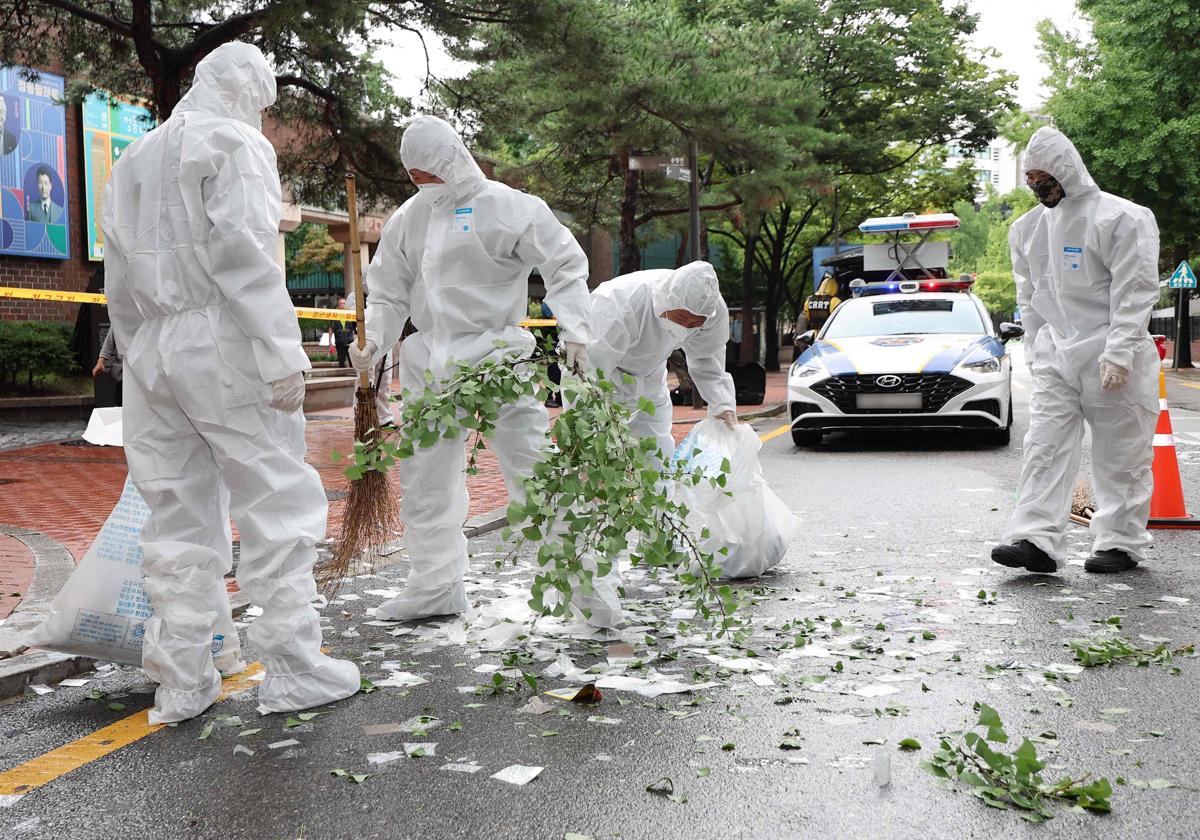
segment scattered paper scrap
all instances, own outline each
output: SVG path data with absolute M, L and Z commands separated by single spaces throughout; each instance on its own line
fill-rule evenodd
M 272 750 L 299 745 L 299 741 L 295 739 L 288 739 L 268 744 L 268 749 L 272 749 Z
M 368 763 L 376 765 L 384 765 L 406 757 L 407 755 L 405 750 L 396 751 L 368 753 L 367 758 Z
M 507 767 L 490 776 L 494 779 L 518 786 L 522 786 L 534 780 L 544 771 L 543 767 L 515 764 Z

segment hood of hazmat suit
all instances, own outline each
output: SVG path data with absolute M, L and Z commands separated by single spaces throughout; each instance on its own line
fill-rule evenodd
M 275 101 L 275 75 L 262 53 L 251 45 L 227 42 L 197 64 L 194 85 L 165 122 L 129 146 L 112 170 L 103 210 L 106 294 L 118 345 L 126 349 L 124 425 L 126 454 L 131 478 L 151 510 L 141 536 L 146 589 L 155 611 L 144 627 L 143 666 L 159 684 L 151 723 L 178 721 L 201 713 L 217 696 L 221 684 L 210 647 L 216 613 L 205 599 L 229 569 L 229 552 L 213 548 L 233 517 L 242 536 L 238 584 L 264 611 L 247 632 L 267 670 L 258 695 L 264 711 L 287 711 L 342 699 L 359 688 L 357 667 L 323 655 L 312 571 L 316 542 L 325 538 L 327 505 L 319 475 L 304 461 L 304 415 L 270 408 L 271 384 L 310 368 L 276 254 L 282 203 L 274 150 L 259 130 L 261 110 Z M 212 502 L 222 484 L 229 492 L 228 508 Z
M 665 454 L 674 450 L 670 435 L 671 407 L 666 378 L 666 360 L 675 349 L 682 348 L 686 355 L 688 371 L 701 395 L 709 402 L 709 416 L 737 409 L 733 379 L 725 370 L 725 353 L 729 336 L 728 309 L 720 293 L 716 272 L 708 262 L 697 261 L 676 269 L 650 269 L 617 277 L 598 286 L 592 294 L 593 341 L 588 353 L 591 363 L 616 383 L 618 392 L 629 407 L 636 407 L 639 397 L 645 396 L 657 406 L 653 419 L 635 415 L 634 425 L 647 424 L 643 436 L 657 437 Z M 676 333 L 677 325 L 662 317 L 664 312 L 679 309 L 707 318 L 702 326 Z M 624 383 L 622 373 L 634 377 L 633 385 Z
M 1152 437 L 1157 408 L 1157 354 L 1146 327 L 1159 294 L 1159 236 L 1154 216 L 1148 209 L 1100 190 L 1073 144 L 1056 128 L 1042 127 L 1033 135 L 1025 153 L 1025 169 L 1046 171 L 1062 185 L 1065 196 L 1054 208 L 1038 205 L 1012 224 L 1009 236 L 1020 310 L 1026 332 L 1025 343 L 1035 385 L 1018 502 L 1006 540 L 1028 539 L 1062 563 L 1066 560 L 1063 512 L 1068 509 L 1078 463 L 1084 418 L 1093 431 L 1092 461 L 1098 510 L 1092 522 L 1096 550 L 1118 549 L 1140 558 L 1151 541 L 1146 526 L 1151 487 Z M 1126 386 L 1110 391 L 1101 390 L 1101 361 L 1131 372 Z

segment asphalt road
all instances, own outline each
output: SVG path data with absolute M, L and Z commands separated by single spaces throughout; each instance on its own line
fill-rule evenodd
M 945 791 L 917 766 L 936 746 L 939 734 L 973 725 L 976 700 L 996 707 L 1014 741 L 1035 736 L 1051 777 L 1098 775 L 1197 786 L 1200 749 L 1195 698 L 1200 695 L 1200 660 L 1177 659 L 1178 677 L 1155 665 L 1077 670 L 1064 640 L 1115 633 L 1145 648 L 1167 638 L 1173 646 L 1200 641 L 1200 543 L 1192 532 L 1161 532 L 1151 562 L 1123 577 L 1093 577 L 1074 564 L 1053 578 L 1014 574 L 990 563 L 987 553 L 1004 526 L 1017 473 L 1028 391 L 1021 385 L 1013 446 L 999 450 L 949 435 L 832 437 L 816 451 L 797 451 L 785 434 L 764 444 L 762 458 L 768 481 L 805 522 L 782 567 L 745 589 L 756 594 L 749 637 L 740 650 L 676 628 L 670 595 L 635 575 L 628 588 L 639 601 L 623 638 L 650 668 L 683 681 L 715 681 L 717 687 L 651 699 L 610 688 L 596 705 L 540 697 L 551 709 L 540 715 L 522 711 L 535 695 L 523 682 L 512 693 L 480 697 L 470 690 L 519 650 L 518 668 L 539 675 L 564 651 L 578 667 L 622 661 L 617 636 L 576 639 L 555 623 L 522 624 L 520 598 L 529 566 L 494 568 L 495 535 L 473 541 L 472 596 L 479 609 L 471 622 L 396 628 L 369 625 L 365 612 L 401 579 L 399 568 L 353 582 L 351 599 L 329 606 L 328 645 L 363 662 L 363 674 L 378 682 L 390 672 L 414 674 L 428 682 L 356 696 L 291 729 L 280 716 L 258 717 L 251 690 L 224 702 L 196 721 L 156 732 L 62 776 L 0 810 L 0 836 L 74 838 L 563 838 L 571 832 L 596 838 L 794 837 L 981 838 L 1038 836 L 1127 838 L 1196 837 L 1200 793 L 1182 788 L 1155 790 L 1117 785 L 1110 816 L 1059 810 L 1050 826 L 1030 826 L 1011 811 L 993 810 L 965 791 Z M 14 768 L 148 705 L 147 685 L 139 673 L 118 669 L 84 686 L 18 700 L 0 709 L 0 770 Z M 1200 504 L 1200 413 L 1179 409 L 1175 418 L 1190 499 Z M 534 781 L 519 787 L 489 776 L 517 764 L 545 768 Z M 421 714 L 435 718 L 419 732 L 370 734 L 364 727 L 404 723 Z M 372 764 L 368 754 L 405 751 L 404 743 L 436 743 L 425 755 Z M 671 778 L 678 802 L 645 790 L 664 776 Z M 1075 530 L 1075 564 L 1087 555 L 1086 531 Z M 541 675 L 539 689 L 568 685 L 570 680 Z M 905 737 L 921 742 L 919 753 L 896 749 Z M 455 772 L 444 765 L 477 763 L 480 772 Z M 367 775 L 359 784 L 330 770 Z M 630 666 L 626 676 L 648 677 L 648 669 Z

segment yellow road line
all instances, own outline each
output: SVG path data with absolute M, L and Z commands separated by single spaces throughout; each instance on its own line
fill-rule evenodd
M 1200 384 L 1189 383 L 1185 382 L 1172 383 L 1177 384 L 1186 387 L 1200 390 Z
M 760 441 L 764 442 L 764 443 L 783 435 L 791 430 L 791 424 L 786 424 L 770 432 L 760 435 Z
M 0 772 L 0 807 L 12 805 L 19 798 L 71 771 L 90 763 L 163 728 L 166 725 L 149 725 L 148 710 L 143 710 L 6 771 Z M 225 679 L 217 703 L 252 686 L 255 681 L 251 678 L 263 669 L 260 663 L 254 663 L 241 673 Z

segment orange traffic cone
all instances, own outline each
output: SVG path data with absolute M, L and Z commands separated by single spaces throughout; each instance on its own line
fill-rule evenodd
M 1154 484 L 1148 528 L 1200 529 L 1200 519 L 1189 517 L 1186 508 L 1166 397 L 1165 376 L 1160 368 L 1160 415 L 1154 437 L 1154 451 L 1153 472 Z

